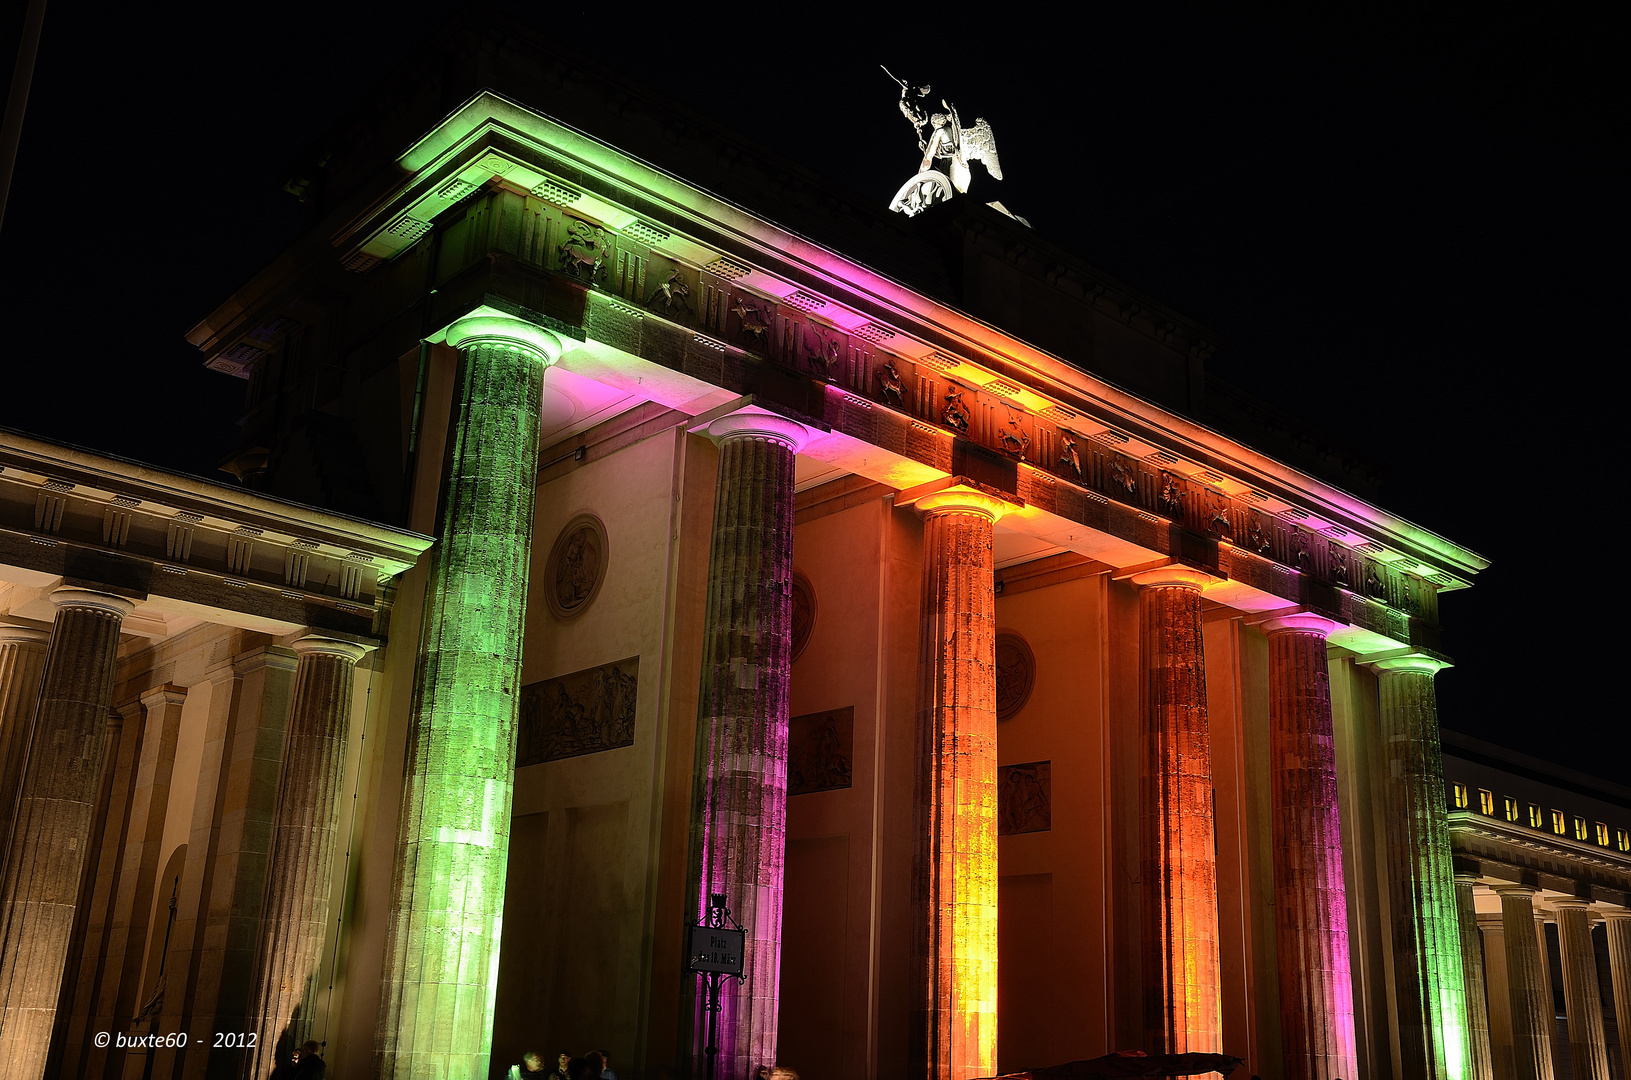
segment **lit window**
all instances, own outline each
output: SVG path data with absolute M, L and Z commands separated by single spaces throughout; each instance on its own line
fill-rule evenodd
M 1455 808 L 1466 808 L 1468 805 L 1468 790 L 1465 784 L 1455 783 L 1452 786 L 1452 801 Z
M 1543 828 L 1542 811 L 1540 807 L 1534 804 L 1528 804 L 1528 822 L 1530 827 L 1538 829 Z
M 1481 789 L 1479 791 L 1479 808 L 1481 813 L 1487 816 L 1493 816 L 1494 812 L 1494 796 L 1490 791 Z
M 1589 835 L 1587 823 L 1585 819 L 1578 817 L 1573 817 L 1573 830 L 1574 838 L 1581 841 L 1587 840 Z
M 1622 852 L 1631 852 L 1631 833 L 1624 829 L 1616 829 L 1617 849 Z
M 1597 822 L 1596 825 L 1596 843 L 1600 846 L 1609 847 L 1609 829 L 1606 823 Z
M 1516 822 L 1519 818 L 1519 806 L 1517 800 L 1511 797 L 1503 797 L 1504 819 L 1509 822 Z
M 1562 836 L 1566 834 L 1566 821 L 1565 816 L 1561 810 L 1551 810 L 1551 830 L 1556 835 Z

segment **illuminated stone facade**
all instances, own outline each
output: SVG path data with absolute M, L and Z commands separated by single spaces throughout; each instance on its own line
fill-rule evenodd
M 723 985 L 716 1069 L 734 1080 L 781 1061 L 809 1079 L 906 1075 L 961 1080 L 1129 1049 L 1221 1050 L 1259 1075 L 1331 1080 L 1550 1076 L 1546 971 L 1533 919 L 1557 910 L 1555 870 L 1468 864 L 1466 810 L 1449 802 L 1434 697 L 1440 595 L 1468 586 L 1485 560 L 1376 506 L 1360 470 L 1325 478 L 1276 432 L 1251 427 L 1250 399 L 1207 375 L 1208 333 L 972 199 L 903 217 L 846 198 L 720 133 L 648 124 L 668 106 L 561 60 L 545 40 L 515 51 L 466 30 L 432 46 L 446 85 L 400 80 L 293 175 L 314 229 L 190 335 L 209 367 L 246 380 L 247 413 L 222 486 L 0 432 L 0 781 L 23 794 L 7 861 L 0 1039 L 12 1076 L 266 1076 L 293 1042 L 318 1039 L 334 1076 L 488 1078 L 530 1050 L 608 1050 L 622 1080 L 699 1076 L 707 1018 L 686 932 L 720 893 L 746 933 L 745 980 Z M 1566 917 L 1564 995 L 1584 996 L 1591 920 L 1627 909 L 1612 846 Z M 98 652 L 79 640 L 73 595 L 126 613 Z M 1566 1038 L 1615 1061 L 1611 1017 Z M 174 1045 L 208 1031 L 255 1032 L 257 1044 Z M 71 648 L 97 652 L 64 682 L 52 658 Z M 1610 955 L 1624 958 L 1628 923 L 1609 921 Z

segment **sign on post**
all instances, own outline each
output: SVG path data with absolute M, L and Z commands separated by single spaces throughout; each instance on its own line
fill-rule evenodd
M 745 931 L 724 927 L 692 926 L 690 932 L 690 970 L 696 972 L 709 972 L 742 977 L 744 970 Z

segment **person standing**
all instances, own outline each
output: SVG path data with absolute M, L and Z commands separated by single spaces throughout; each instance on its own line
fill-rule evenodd
M 600 1075 L 601 1080 L 618 1080 L 617 1075 L 610 1067 L 610 1057 L 607 1051 L 602 1049 L 593 1052 L 600 1057 L 603 1066 Z

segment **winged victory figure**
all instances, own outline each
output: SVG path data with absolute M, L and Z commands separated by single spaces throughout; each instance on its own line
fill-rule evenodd
M 924 102 L 930 94 L 930 86 L 912 87 L 883 68 L 901 87 L 899 109 L 916 131 L 922 156 L 919 173 L 903 185 L 890 207 L 912 216 L 936 202 L 950 199 L 954 192 L 967 194 L 972 177 L 970 163 L 979 160 L 994 179 L 1001 180 L 1003 176 L 991 126 L 985 118 L 976 118 L 972 126 L 964 126 L 956 109 L 942 98 L 940 102 L 943 110 L 930 113 Z M 945 173 L 935 166 L 941 160 L 948 161 Z M 990 203 L 994 207 L 1008 213 L 999 203 Z

